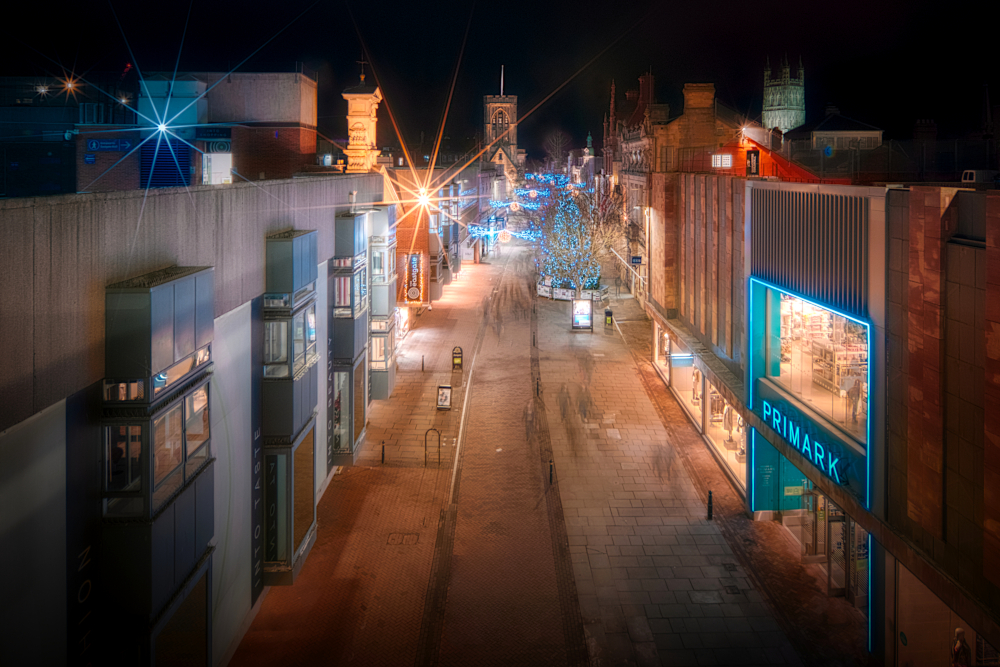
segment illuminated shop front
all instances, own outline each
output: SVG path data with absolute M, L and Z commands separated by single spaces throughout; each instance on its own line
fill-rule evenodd
M 695 356 L 680 340 L 667 329 L 654 321 L 653 330 L 653 365 L 675 396 L 696 427 L 700 431 L 716 457 L 725 467 L 726 471 L 739 487 L 745 489 L 747 470 L 747 426 L 736 405 L 727 400 L 695 364 Z
M 783 443 L 799 452 L 820 475 L 855 498 L 864 507 L 869 507 L 870 494 L 868 445 L 871 325 L 864 320 L 754 277 L 749 282 L 749 398 L 752 410 Z M 748 507 L 757 519 L 779 521 L 799 544 L 802 562 L 819 565 L 829 596 L 844 596 L 863 613 L 869 616 L 870 556 L 872 541 L 868 533 L 760 433 L 751 429 Z

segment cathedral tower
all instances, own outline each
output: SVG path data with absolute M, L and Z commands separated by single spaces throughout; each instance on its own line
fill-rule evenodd
M 781 60 L 781 72 L 779 76 L 772 78 L 769 60 L 765 66 L 762 125 L 769 130 L 777 127 L 784 133 L 803 124 L 805 120 L 804 81 L 804 69 L 800 57 L 796 79 L 791 77 L 787 56 Z

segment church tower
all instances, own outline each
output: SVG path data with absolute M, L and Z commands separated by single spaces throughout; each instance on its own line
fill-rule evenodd
M 484 95 L 484 125 L 483 134 L 485 147 L 484 160 L 495 164 L 506 174 L 511 182 L 515 181 L 518 168 L 522 166 L 523 157 L 519 152 L 517 146 L 517 95 L 503 95 L 503 73 L 501 73 L 500 86 L 500 95 Z
M 787 56 L 782 58 L 780 75 L 772 79 L 769 59 L 764 70 L 764 87 L 762 124 L 765 129 L 770 130 L 776 127 L 784 133 L 805 123 L 804 80 L 804 69 L 800 57 L 796 79 L 791 76 Z

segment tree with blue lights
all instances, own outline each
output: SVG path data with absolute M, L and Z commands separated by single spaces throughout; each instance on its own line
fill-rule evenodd
M 563 186 L 555 191 L 555 196 L 543 219 L 541 245 L 541 274 L 551 278 L 553 288 L 574 288 L 578 299 L 583 289 L 595 289 L 599 287 L 601 270 L 600 261 L 624 235 L 624 219 L 621 201 L 604 201 L 607 197 Z

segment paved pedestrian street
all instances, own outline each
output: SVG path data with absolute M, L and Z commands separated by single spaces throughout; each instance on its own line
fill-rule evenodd
M 235 665 L 311 664 L 362 665 L 799 665 L 808 650 L 808 664 L 858 664 L 855 637 L 864 625 L 843 606 L 828 601 L 773 523 L 749 521 L 702 442 L 665 387 L 651 381 L 647 365 L 649 324 L 628 294 L 611 299 L 620 321 L 607 329 L 599 318 L 593 332 L 571 332 L 568 302 L 530 298 L 527 249 L 512 243 L 480 265 L 468 265 L 433 309 L 422 311 L 401 346 L 397 386 L 391 398 L 372 405 L 366 442 L 357 464 L 334 476 L 318 506 L 318 539 L 294 586 L 270 588 L 231 663 Z M 829 637 L 807 628 L 787 636 L 787 616 L 794 603 L 835 622 Z M 453 410 L 435 410 L 436 388 L 443 383 L 453 385 Z M 706 517 L 705 487 L 717 489 L 720 517 Z M 463 347 L 464 369 L 451 371 L 451 350 Z M 442 433 L 439 465 L 436 435 L 431 431 L 425 467 L 424 435 L 433 427 Z M 762 536 L 770 541 L 758 550 L 747 544 Z M 774 582 L 774 595 L 759 587 Z

